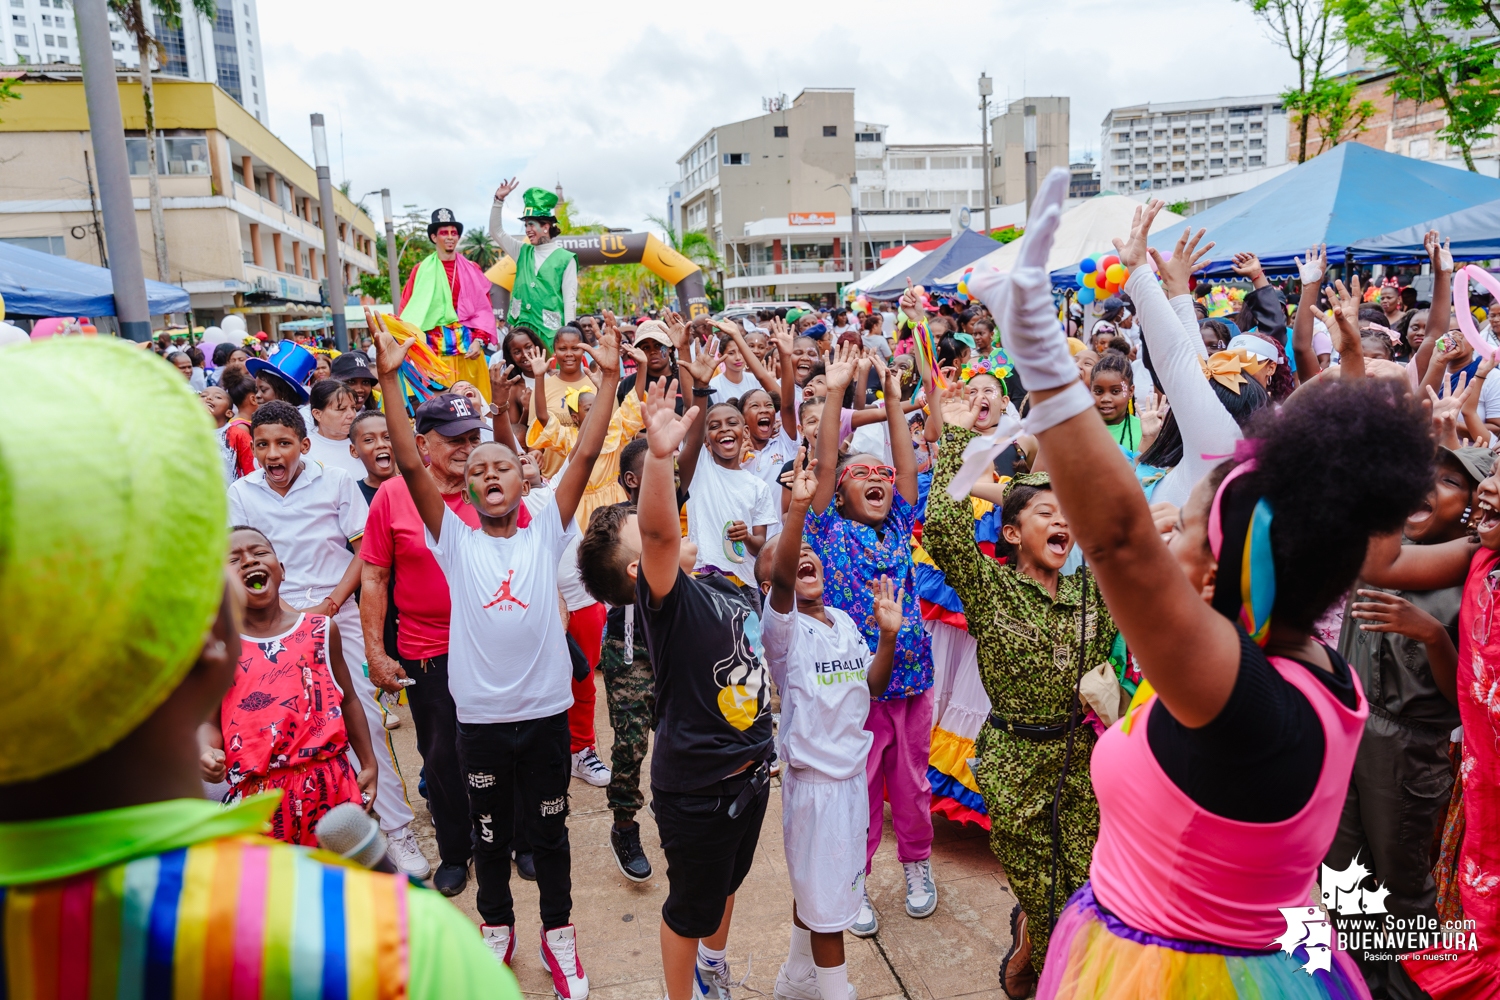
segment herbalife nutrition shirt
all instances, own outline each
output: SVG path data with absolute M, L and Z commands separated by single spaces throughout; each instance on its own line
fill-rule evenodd
M 781 749 L 792 769 L 811 769 L 837 781 L 864 774 L 873 736 L 864 728 L 870 705 L 867 671 L 872 655 L 862 635 L 846 612 L 825 606 L 831 626 L 801 612 L 779 613 L 766 601 L 761 636 L 770 673 L 782 694 Z

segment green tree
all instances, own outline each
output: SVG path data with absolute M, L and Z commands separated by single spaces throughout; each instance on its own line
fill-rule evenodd
M 501 254 L 499 245 L 491 239 L 486 231 L 480 228 L 471 228 L 465 233 L 459 248 L 464 256 L 483 270 L 488 270 L 499 258 Z
M 1500 27 L 1490 4 L 1479 0 L 1463 0 L 1459 3 L 1433 4 L 1423 0 L 1334 0 L 1345 23 L 1347 39 L 1394 73 L 1387 90 L 1397 98 L 1441 105 L 1448 119 L 1437 135 L 1458 150 L 1469 170 L 1477 172 L 1471 147 L 1495 134 L 1494 126 L 1500 114 L 1500 76 L 1493 37 L 1472 42 L 1468 34 L 1478 28 Z
M 1368 129 L 1367 122 L 1377 111 L 1373 102 L 1366 100 L 1355 102 L 1360 84 L 1358 80 L 1346 77 L 1340 80 L 1327 79 L 1320 81 L 1312 93 L 1305 95 L 1301 116 L 1311 120 L 1318 134 L 1319 144 L 1315 156 L 1343 142 L 1353 140 Z
M 0 107 L 11 100 L 18 100 L 22 98 L 19 81 L 13 78 L 0 79 Z
M 1334 9 L 1339 0 L 1245 0 L 1266 27 L 1274 41 L 1286 51 L 1297 67 L 1297 84 L 1280 95 L 1298 133 L 1298 163 L 1305 162 L 1308 157 L 1308 143 L 1312 106 L 1319 94 L 1324 94 L 1323 85 L 1345 53 Z
M 667 221 L 657 216 L 648 216 L 648 220 L 654 223 L 664 231 L 665 242 L 675 250 L 695 263 L 705 272 L 722 271 L 724 263 L 713 240 L 704 230 L 690 230 L 681 234 Z
M 154 56 L 164 61 L 165 50 L 155 35 L 142 0 L 109 0 L 109 5 L 128 33 L 135 38 L 139 57 L 139 72 L 144 112 L 148 170 L 148 194 L 158 280 L 169 282 L 169 265 L 157 159 L 157 143 L 151 61 Z M 152 0 L 151 7 L 166 27 L 176 28 L 182 26 L 183 0 Z M 215 19 L 217 12 L 214 0 L 189 0 L 190 8 L 211 21 Z

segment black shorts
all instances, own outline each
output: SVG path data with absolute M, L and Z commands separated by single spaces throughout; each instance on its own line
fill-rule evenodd
M 652 788 L 652 809 L 658 826 L 662 850 L 667 860 L 668 895 L 661 912 L 667 927 L 684 939 L 711 937 L 721 924 L 727 899 L 736 892 L 751 868 L 769 798 L 769 782 L 765 783 L 743 811 L 732 820 L 728 814 L 730 806 L 748 780 L 737 775 L 708 789 L 689 793 L 674 793 Z

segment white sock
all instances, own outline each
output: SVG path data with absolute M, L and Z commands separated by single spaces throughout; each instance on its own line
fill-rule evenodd
M 698 947 L 698 956 L 697 960 L 699 965 L 708 968 L 723 968 L 726 964 L 726 950 L 715 950 L 707 948 L 700 939 Z
M 816 967 L 816 977 L 818 989 L 824 1000 L 846 1000 L 848 994 L 847 963 L 831 968 Z
M 798 926 L 794 923 L 791 930 L 790 947 L 787 962 L 788 978 L 799 981 L 813 978 L 815 967 L 811 951 L 810 930 Z

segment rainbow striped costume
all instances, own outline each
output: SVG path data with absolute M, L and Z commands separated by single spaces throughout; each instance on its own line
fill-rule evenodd
M 411 888 L 405 879 L 350 866 L 326 852 L 280 843 L 250 832 L 263 826 L 280 794 L 271 792 L 224 810 L 214 803 L 181 800 L 37 823 L 0 825 L 0 998 L 7 1000 L 94 1000 L 104 997 L 249 1000 L 396 1000 L 409 997 L 482 995 L 519 998 L 513 979 L 482 945 L 471 922 L 434 893 Z M 141 848 L 147 853 L 69 872 L 69 847 L 97 853 L 82 864 Z M 120 817 L 130 826 L 127 842 L 101 846 L 100 826 Z M 427 931 L 414 946 L 414 912 Z M 25 882 L 24 875 L 47 875 L 56 869 L 60 876 Z

